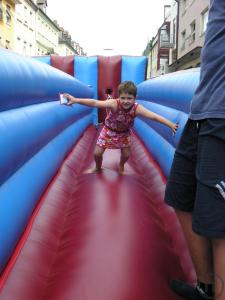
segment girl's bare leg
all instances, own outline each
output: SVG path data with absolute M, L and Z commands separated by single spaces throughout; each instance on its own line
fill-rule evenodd
M 99 147 L 97 144 L 94 151 L 94 157 L 96 165 L 95 169 L 92 171 L 96 171 L 97 172 L 101 171 L 102 168 L 103 154 L 105 150 L 106 149 Z
M 130 147 L 126 147 L 128 148 L 121 148 L 121 155 L 119 167 L 119 170 L 118 170 L 120 174 L 123 174 L 124 172 L 124 166 L 126 162 L 129 158 L 130 154 Z

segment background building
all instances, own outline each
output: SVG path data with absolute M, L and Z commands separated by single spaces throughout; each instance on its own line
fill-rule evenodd
M 157 65 L 158 47 L 158 35 L 157 35 L 150 41 L 149 46 L 149 50 L 147 54 L 148 58 L 147 74 L 147 78 L 152 78 L 158 76 L 159 76 L 157 72 Z
M 20 0 L 0 0 L 0 46 L 5 48 L 8 49 L 14 49 L 14 42 L 15 26 L 15 22 L 14 18 L 15 14 L 15 5 L 20 2 L 18 1 Z
M 170 66 L 172 72 L 173 71 L 191 68 L 200 66 L 200 55 L 201 49 L 204 43 L 205 33 L 207 23 L 208 19 L 208 13 L 210 1 L 208 0 L 201 1 L 195 0 L 176 0 L 178 4 L 178 26 L 177 49 L 177 60 L 172 62 Z
M 41 5 L 41 8 L 38 8 L 36 15 L 36 55 L 46 55 L 54 53 L 59 54 L 57 53 L 58 48 L 59 38 L 60 29 L 46 14 L 43 10 Z
M 178 5 L 176 0 L 172 0 L 171 2 L 171 6 L 169 18 L 168 17 L 170 24 L 170 37 L 171 47 L 169 51 L 169 66 L 174 63 L 177 59 L 177 44 L 178 26 Z
M 72 55 L 82 55 L 86 56 L 86 53 L 84 53 L 83 49 L 77 42 L 73 41 L 71 36 L 67 30 L 66 30 L 62 27 L 60 27 L 56 19 L 54 22 L 60 29 L 58 46 L 57 51 L 58 54 L 63 56 Z
M 0 0 L 0 46 L 14 51 L 21 54 L 30 56 L 56 54 L 65 56 L 70 55 L 86 55 L 83 50 L 83 49 L 77 42 L 73 41 L 69 32 L 60 27 L 56 20 L 55 22 L 49 18 L 46 12 L 47 8 L 47 0 Z
M 20 4 L 16 5 L 15 26 L 15 44 L 14 51 L 24 55 L 29 55 L 31 56 L 36 54 L 36 32 L 35 34 L 36 26 L 36 13 L 38 9 L 36 5 L 32 1 L 28 0 L 20 0 Z
M 164 6 L 164 21 L 160 28 L 159 27 L 157 35 L 148 43 L 148 44 L 144 52 L 144 54 L 148 56 L 148 61 L 147 78 L 152 78 L 168 73 L 169 57 L 169 51 L 172 46 L 170 41 L 171 37 L 170 32 L 170 23 L 169 19 L 170 15 L 170 6 Z
M 202 47 L 204 43 L 206 27 L 207 25 L 210 0 L 171 0 L 171 6 L 164 6 L 164 22 L 159 29 L 157 34 L 147 45 L 142 55 L 148 56 L 148 61 L 149 61 L 147 73 L 147 78 L 152 78 L 166 73 L 200 66 L 200 55 Z

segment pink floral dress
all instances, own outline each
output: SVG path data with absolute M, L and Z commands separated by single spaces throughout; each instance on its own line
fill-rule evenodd
M 119 99 L 116 99 L 117 103 L 117 108 L 116 113 L 109 109 L 107 112 L 107 116 L 105 120 L 105 125 L 101 131 L 97 141 L 97 145 L 103 148 L 108 149 L 119 149 L 127 147 L 130 147 L 131 143 L 131 128 L 133 127 L 134 121 L 135 116 L 138 103 L 135 102 L 131 108 L 127 111 L 123 109 L 120 103 Z

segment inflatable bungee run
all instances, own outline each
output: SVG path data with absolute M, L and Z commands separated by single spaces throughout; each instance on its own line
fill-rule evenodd
M 48 56 L 33 58 L 26 58 L 1 48 L 0 53 L 0 264 L 0 300 L 180 300 L 170 289 L 169 283 L 172 278 L 178 278 L 190 282 L 195 281 L 195 273 L 180 226 L 173 209 L 164 204 L 163 200 L 166 181 L 169 174 L 175 149 L 188 116 L 190 102 L 199 81 L 199 70 L 195 69 L 173 73 L 150 80 L 145 80 L 147 57 L 117 56 L 110 57 L 98 56 L 87 57 L 71 56 Z M 136 117 L 132 140 L 132 154 L 125 167 L 126 175 L 120 176 L 117 171 L 120 154 L 120 150 L 108 150 L 104 153 L 103 172 L 86 174 L 85 170 L 94 166 L 93 151 L 99 130 L 98 123 L 104 120 L 104 112 L 77 104 L 70 107 L 59 104 L 59 92 L 67 92 L 77 97 L 106 100 L 106 90 L 111 89 L 113 97 L 117 97 L 117 85 L 126 80 L 132 80 L 138 87 L 137 101 L 152 111 L 180 124 L 177 134 L 173 136 L 170 129 L 158 123 Z

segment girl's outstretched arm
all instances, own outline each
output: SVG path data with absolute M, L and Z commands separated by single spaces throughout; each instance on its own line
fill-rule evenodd
M 139 116 L 145 117 L 153 120 L 163 124 L 172 129 L 173 134 L 176 134 L 178 127 L 179 126 L 178 123 L 174 123 L 167 119 L 145 108 L 141 105 L 138 105 L 137 109 L 136 110 L 136 115 Z
M 64 93 L 63 95 L 68 101 L 66 105 L 71 105 L 76 103 L 79 104 L 92 107 L 103 108 L 110 108 L 114 109 L 117 107 L 117 103 L 115 99 L 110 99 L 105 101 L 101 101 L 93 99 L 83 98 L 78 98 L 74 97 L 71 95 L 67 93 Z

